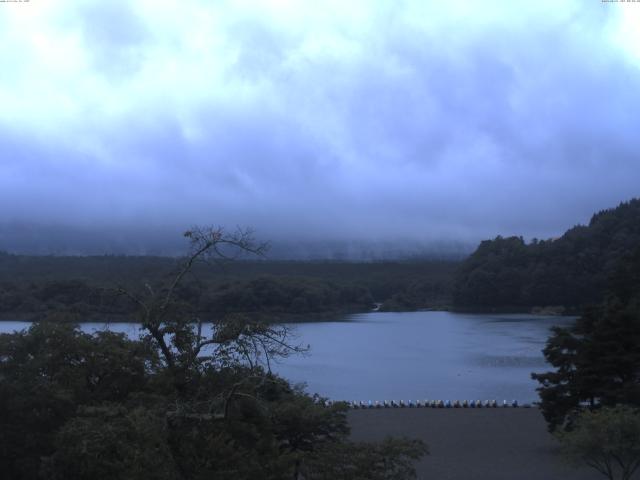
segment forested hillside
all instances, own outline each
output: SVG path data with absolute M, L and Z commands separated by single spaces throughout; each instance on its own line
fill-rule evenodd
M 454 285 L 453 301 L 456 308 L 480 309 L 514 309 L 521 310 L 547 306 L 562 306 L 568 312 L 579 310 L 582 306 L 600 303 L 603 298 L 608 280 L 625 256 L 640 244 L 640 199 L 633 199 L 612 209 L 604 210 L 594 215 L 587 226 L 575 226 L 558 239 L 546 240 L 536 240 L 526 243 L 522 237 L 497 238 L 493 240 L 483 241 L 472 255 L 459 266 Z

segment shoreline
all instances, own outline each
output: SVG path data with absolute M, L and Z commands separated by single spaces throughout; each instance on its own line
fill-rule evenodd
M 451 307 L 443 306 L 441 307 L 400 310 L 388 310 L 376 309 L 370 310 L 354 309 L 348 309 L 324 312 L 300 313 L 263 313 L 257 312 L 233 313 L 269 323 L 310 323 L 326 321 L 350 321 L 345 318 L 337 319 L 337 317 L 345 317 L 356 314 L 377 313 L 401 313 L 424 312 L 445 312 L 476 315 L 487 315 L 491 314 L 502 315 L 514 314 L 521 315 L 529 315 L 533 317 L 572 317 L 577 316 L 575 312 L 554 313 L 544 310 L 518 310 L 482 309 L 478 310 L 456 309 Z M 61 311 L 60 316 L 68 315 L 70 320 L 50 320 L 65 323 L 140 323 L 132 318 L 128 318 L 126 314 L 108 314 L 103 316 L 99 314 L 87 314 L 85 321 L 72 318 L 81 314 Z M 8 322 L 12 321 L 23 322 L 34 322 L 44 320 L 42 312 L 0 312 L 0 322 Z M 214 320 L 205 320 L 205 323 L 212 323 Z

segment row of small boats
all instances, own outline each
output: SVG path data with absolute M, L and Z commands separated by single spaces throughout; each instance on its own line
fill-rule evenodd
M 369 400 L 368 402 L 360 401 L 354 401 L 348 402 L 350 408 L 355 409 L 390 408 L 496 408 L 500 407 L 505 408 L 531 408 L 531 404 L 526 403 L 520 404 L 516 399 L 509 402 L 505 400 L 500 404 L 495 400 L 466 400 L 462 401 L 458 400 L 453 401 L 447 400 L 419 400 L 415 401 L 409 400 L 406 402 L 402 400 L 397 401 L 393 400 L 389 401 L 385 400 L 382 402 Z

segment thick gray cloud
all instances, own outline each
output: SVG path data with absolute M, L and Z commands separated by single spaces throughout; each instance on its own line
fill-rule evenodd
M 175 8 L 143 2 L 70 2 L 57 9 L 17 4 L 1 13 L 0 57 L 10 73 L 0 74 L 0 221 L 130 228 L 136 225 L 175 229 L 197 223 L 254 225 L 261 237 L 312 240 L 378 240 L 383 241 L 473 240 L 503 234 L 549 237 L 588 219 L 590 214 L 640 193 L 640 137 L 635 116 L 640 106 L 640 43 L 629 25 L 640 17 L 625 5 L 546 2 L 482 2 L 482 8 L 461 2 L 409 2 L 339 3 L 265 2 L 248 5 L 184 2 Z

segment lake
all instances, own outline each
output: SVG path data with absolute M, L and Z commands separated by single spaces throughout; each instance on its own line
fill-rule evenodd
M 296 342 L 311 346 L 309 354 L 284 359 L 272 366 L 274 370 L 294 382 L 306 382 L 309 392 L 340 400 L 371 400 L 478 399 L 517 400 L 521 402 L 537 401 L 536 384 L 530 377 L 531 372 L 542 372 L 550 368 L 545 362 L 541 352 L 552 325 L 568 326 L 574 318 L 524 315 L 486 315 L 443 312 L 372 312 L 338 318 L 334 321 L 295 324 Z M 84 323 L 82 329 L 89 332 L 106 327 L 135 336 L 139 330 L 136 324 L 118 324 Z M 28 322 L 0 322 L 0 333 L 28 327 Z

